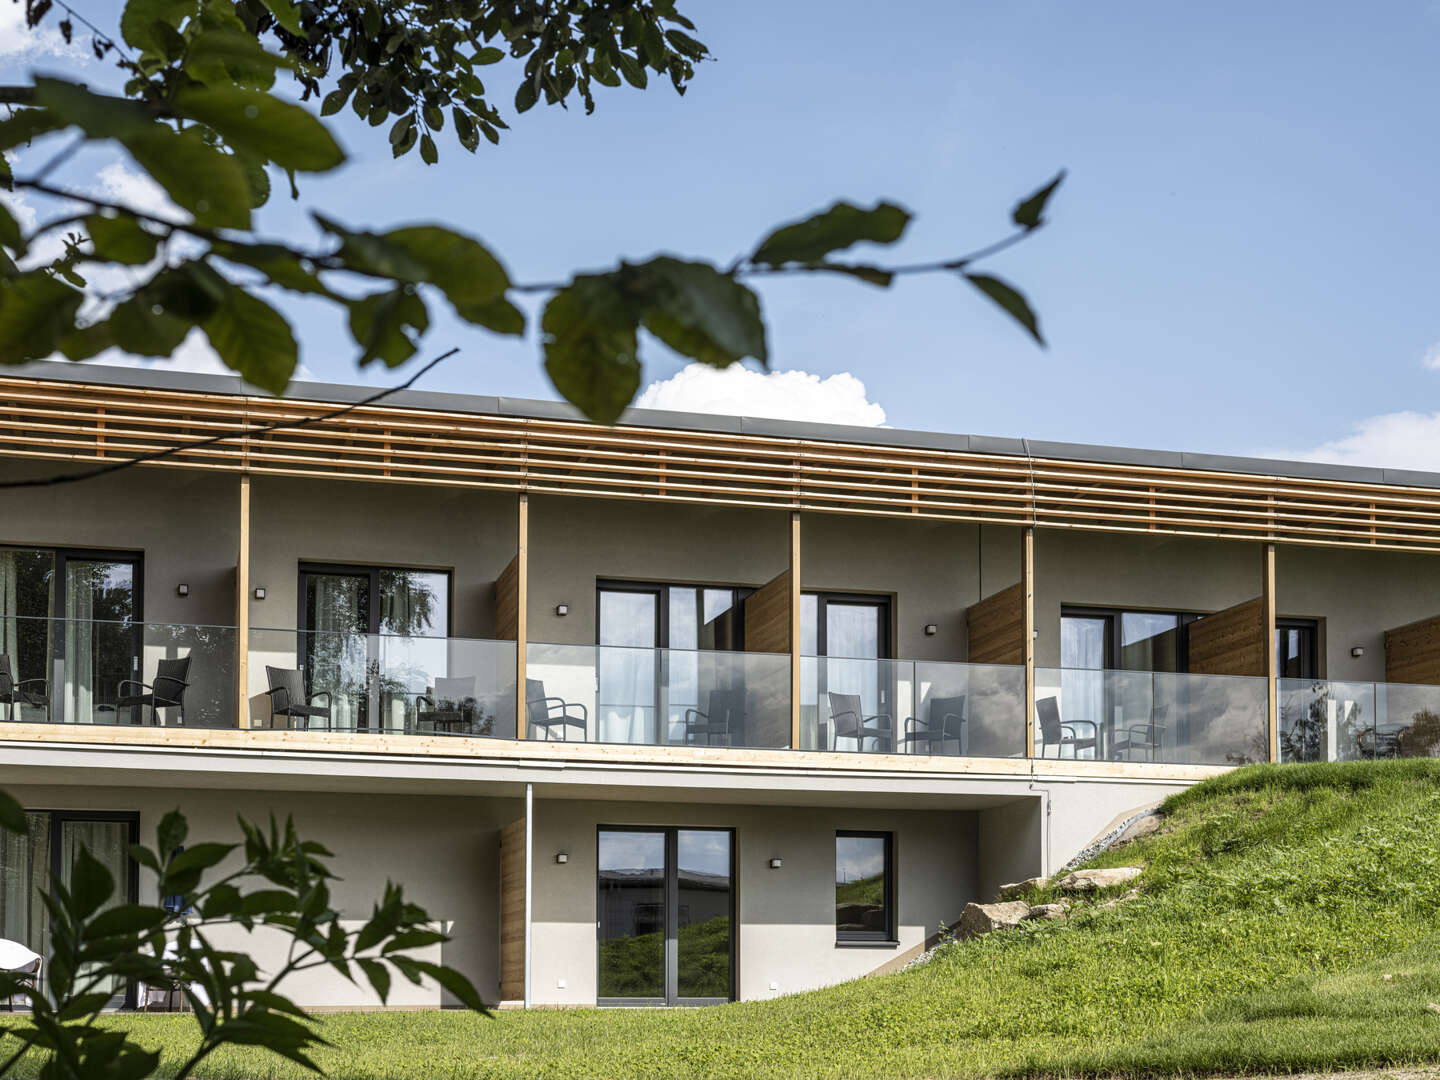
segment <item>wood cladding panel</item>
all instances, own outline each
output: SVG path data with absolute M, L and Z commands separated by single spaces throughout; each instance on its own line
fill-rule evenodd
M 1188 627 L 1189 670 L 1193 673 L 1265 677 L 1267 673 L 1267 657 L 1273 648 L 1267 628 L 1265 598 L 1258 597 L 1190 623 Z
M 520 555 L 516 555 L 497 579 L 495 585 L 494 638 L 500 640 L 518 640 L 520 617 Z
M 787 570 L 748 597 L 745 602 L 745 651 L 750 652 L 788 653 L 791 648 L 791 572 Z
M 1025 595 L 1022 584 L 1018 583 L 976 603 L 967 609 L 968 660 L 973 663 L 1021 665 L 1025 663 L 1026 655 L 1024 636 L 1025 626 Z
M 1440 488 L 1042 457 L 634 426 L 607 427 L 576 421 L 454 412 L 378 403 L 333 416 L 335 403 L 169 389 L 113 386 L 0 375 L 0 456 L 97 465 L 160 450 L 168 454 L 157 467 L 613 498 L 1116 532 L 1206 537 L 1378 550 L 1440 551 Z
M 1440 615 L 1405 625 L 1385 632 L 1384 638 L 1386 682 L 1434 685 L 1440 685 Z
M 525 845 L 526 823 L 523 817 L 504 827 L 500 835 L 500 991 L 503 1001 L 517 1001 L 523 999 L 525 970 Z

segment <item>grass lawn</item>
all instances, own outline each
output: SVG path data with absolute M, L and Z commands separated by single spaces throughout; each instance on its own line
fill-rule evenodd
M 324 1031 L 337 1047 L 318 1056 L 330 1075 L 343 1078 L 536 1077 L 943 1077 L 1239 1073 L 1401 1065 L 1440 1061 L 1440 1017 L 1424 1007 L 1440 1000 L 1440 761 L 1248 767 L 1169 799 L 1162 831 L 1096 860 L 1094 865 L 1145 864 L 1141 898 L 1108 910 L 1083 905 L 1067 923 L 1041 923 L 949 947 L 924 968 L 776 1000 L 689 1011 L 593 1011 L 506 1013 L 489 1018 L 446 1013 L 340 1015 L 325 1019 Z M 217 1057 L 193 1075 L 203 1078 L 257 1080 L 302 1076 L 301 1070 L 246 1049 Z M 191 1037 L 187 1017 L 116 1018 L 144 1044 L 180 1047 Z

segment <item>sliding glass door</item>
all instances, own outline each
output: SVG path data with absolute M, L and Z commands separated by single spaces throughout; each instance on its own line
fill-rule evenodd
M 802 659 L 802 739 L 806 748 L 894 751 L 906 717 L 892 716 L 897 693 L 894 665 L 883 661 L 890 657 L 890 600 L 856 595 L 808 593 L 801 596 L 800 648 Z M 877 730 L 887 725 L 891 735 L 888 740 L 861 734 L 861 726 Z
M 733 834 L 731 830 L 645 827 L 607 827 L 599 830 L 597 867 L 598 997 L 601 1005 L 697 1005 L 730 1001 L 734 995 L 734 893 Z
M 301 623 L 300 659 L 308 693 L 330 693 L 333 727 L 344 730 L 403 730 L 410 702 L 438 676 L 446 676 L 450 625 L 450 577 L 449 572 L 323 564 L 300 565 Z

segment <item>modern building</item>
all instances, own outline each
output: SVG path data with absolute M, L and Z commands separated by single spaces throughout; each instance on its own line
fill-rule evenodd
M 337 854 L 340 900 L 362 921 L 388 877 L 402 882 L 454 935 L 440 957 L 471 975 L 488 1000 L 563 1005 L 694 1003 L 775 996 L 896 967 L 1001 882 L 1052 871 L 1115 821 L 1217 771 L 1252 761 L 1436 754 L 1440 740 L 1440 476 L 1116 448 L 638 411 L 606 429 L 551 403 L 406 391 L 366 405 L 362 388 L 300 384 L 278 401 L 223 377 L 48 363 L 0 375 L 0 482 L 72 476 L 162 452 L 165 456 L 75 482 L 0 489 L 0 780 L 35 816 L 28 841 L 0 840 L 0 937 L 44 946 L 36 886 L 84 841 L 133 882 L 123 844 L 179 805 L 199 835 L 233 836 L 235 816 L 289 815 Z M 374 999 L 328 973 L 295 988 L 307 1005 L 356 1008 Z M 439 988 L 399 986 L 392 1005 L 442 1005 Z

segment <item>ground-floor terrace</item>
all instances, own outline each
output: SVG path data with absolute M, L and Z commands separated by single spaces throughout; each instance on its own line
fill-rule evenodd
M 398 881 L 452 937 L 428 956 L 464 971 L 488 1001 L 550 1006 L 698 1004 L 772 997 L 895 969 L 916 956 L 970 901 L 991 899 L 1000 883 L 1052 871 L 1112 823 L 1217 770 L 1085 762 L 944 763 L 950 768 L 857 769 L 765 751 L 740 764 L 701 748 L 599 748 L 587 758 L 535 743 L 524 756 L 466 753 L 394 737 L 292 732 L 203 732 L 186 744 L 162 729 L 117 729 L 111 743 L 52 740 L 0 743 L 0 785 L 25 805 L 33 827 L 25 840 L 0 838 L 0 936 L 45 954 L 45 917 L 37 895 L 52 870 L 64 877 L 80 843 L 102 857 L 136 897 L 154 902 L 126 854 L 126 844 L 152 837 L 161 815 L 178 806 L 190 820 L 192 841 L 235 838 L 237 814 L 256 821 L 292 815 L 303 834 L 334 851 L 336 905 L 360 925 L 389 880 Z M 327 971 L 305 974 L 291 987 L 302 1004 L 323 1009 L 375 1007 L 374 994 Z M 396 986 L 389 1007 L 438 1007 L 449 1003 L 439 987 Z M 279 940 L 260 932 L 248 944 L 263 967 L 278 960 Z M 134 1004 L 134 988 L 116 987 L 115 1005 Z

